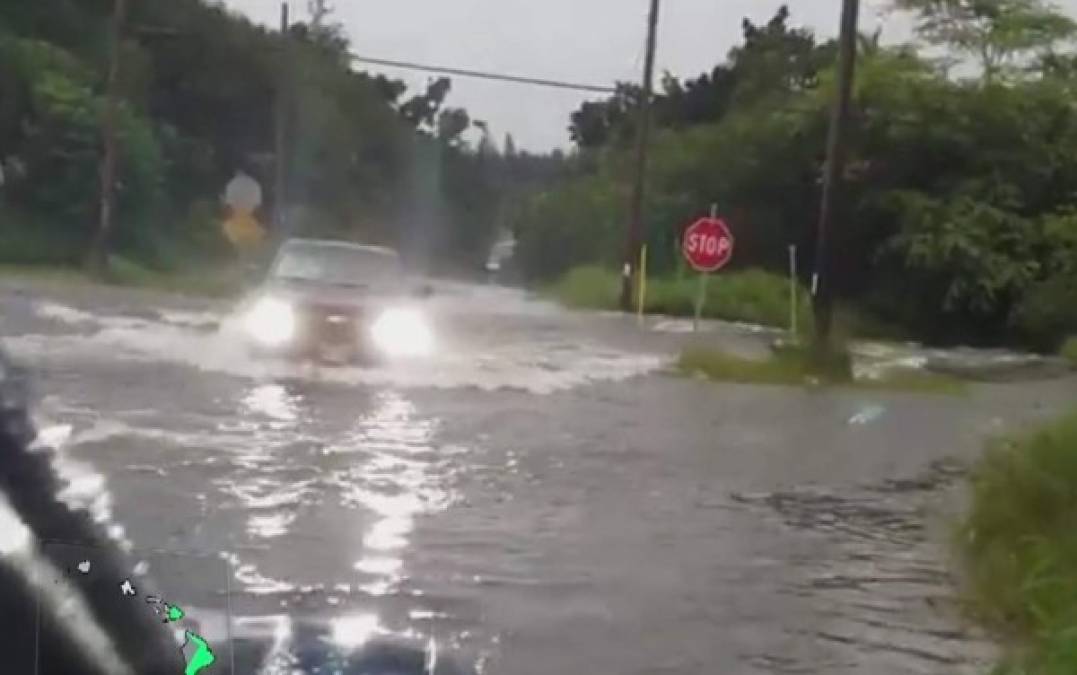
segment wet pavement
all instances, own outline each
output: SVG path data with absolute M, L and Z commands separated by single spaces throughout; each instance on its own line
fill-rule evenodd
M 445 284 L 428 305 L 439 335 L 437 354 L 424 361 L 376 368 L 298 369 L 248 358 L 223 304 L 118 290 L 7 286 L 2 292 L 4 344 L 36 375 L 39 424 L 59 447 L 57 466 L 69 484 L 64 498 L 87 508 L 145 563 L 141 568 L 185 608 L 212 644 L 256 638 L 268 645 L 254 655 L 222 650 L 235 672 L 289 673 L 303 666 L 301 638 L 308 625 L 343 652 L 385 637 L 416 645 L 430 663 L 452 660 L 481 672 L 532 675 L 555 673 L 980 673 L 991 660 L 992 648 L 956 611 L 948 552 L 949 520 L 961 503 L 961 478 L 986 437 L 1061 411 L 1077 392 L 1074 378 L 975 385 L 967 396 L 722 385 L 675 377 L 666 368 L 686 337 L 676 323 L 568 313 L 508 289 Z M 728 325 L 708 337 L 745 353 L 766 351 L 767 333 Z

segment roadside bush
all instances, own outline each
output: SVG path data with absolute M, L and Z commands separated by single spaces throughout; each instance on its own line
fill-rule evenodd
M 1022 300 L 1013 313 L 1012 322 L 1020 338 L 1034 348 L 1047 352 L 1054 352 L 1068 335 L 1077 334 L 1077 275 L 1071 276 L 1067 275 L 1054 277 L 1046 281 L 1033 285 L 1025 294 Z
M 606 268 L 595 266 L 581 266 L 570 270 L 549 287 L 549 294 L 566 306 L 579 309 L 615 309 L 618 303 L 620 278 L 616 273 Z
M 1021 639 L 1022 650 L 1010 656 L 1000 672 L 1052 675 L 1077 672 L 1077 560 L 1077 453 L 1077 411 L 1030 435 L 994 443 L 972 474 L 972 509 L 960 531 L 969 576 L 974 610 L 991 625 Z
M 1071 336 L 1064 342 L 1062 347 L 1059 354 L 1077 368 L 1077 336 Z
M 12 208 L 0 204 L 0 262 L 9 264 L 48 265 L 64 265 L 77 263 L 84 244 L 83 238 L 74 235 L 68 230 L 45 227 Z

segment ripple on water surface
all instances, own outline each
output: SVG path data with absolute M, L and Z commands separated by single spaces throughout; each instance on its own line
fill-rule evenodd
M 93 314 L 52 302 L 41 302 L 36 307 L 39 316 L 70 326 L 71 332 L 20 335 L 10 338 L 9 348 L 18 356 L 33 363 L 45 359 L 53 361 L 164 363 L 195 368 L 205 372 L 253 378 L 293 378 L 335 382 L 346 385 L 444 388 L 513 389 L 543 394 L 571 388 L 594 381 L 621 380 L 656 370 L 665 364 L 665 357 L 610 349 L 585 336 L 561 337 L 533 329 L 531 325 L 512 325 L 513 320 L 529 321 L 557 310 L 524 298 L 523 294 L 501 290 L 517 299 L 510 303 L 500 295 L 491 297 L 506 310 L 491 321 L 488 315 L 437 314 L 432 320 L 441 334 L 437 348 L 429 358 L 369 368 L 341 367 L 321 369 L 316 373 L 287 364 L 252 357 L 247 350 L 240 320 L 235 316 L 221 315 L 216 330 L 207 330 L 207 313 L 153 312 L 153 318 Z M 483 308 L 485 300 L 478 298 L 470 306 Z M 542 309 L 530 314 L 524 310 L 534 305 Z
M 423 517 L 451 508 L 456 501 L 455 483 L 464 466 L 468 448 L 436 446 L 439 421 L 420 414 L 403 389 L 343 399 L 332 387 L 297 388 L 274 383 L 254 382 L 235 388 L 229 399 L 216 402 L 217 414 L 187 415 L 182 430 L 170 430 L 168 410 L 150 416 L 143 407 L 110 411 L 108 420 L 97 411 L 64 405 L 61 399 L 50 402 L 50 417 L 77 421 L 63 432 L 66 461 L 70 497 L 81 508 L 94 508 L 112 525 L 113 492 L 103 474 L 93 470 L 94 462 L 117 468 L 125 478 L 115 483 L 118 515 L 135 523 L 134 536 L 174 550 L 224 551 L 232 575 L 230 590 L 237 618 L 281 614 L 320 623 L 330 641 L 346 651 L 359 649 L 369 640 L 398 639 L 478 656 L 490 649 L 491 639 L 476 628 L 477 616 L 469 603 L 428 593 L 409 567 L 409 550 Z M 322 396 L 329 404 L 320 407 L 309 399 Z

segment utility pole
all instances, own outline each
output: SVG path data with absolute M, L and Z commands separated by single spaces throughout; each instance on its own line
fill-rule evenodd
M 659 13 L 659 0 L 651 0 L 649 13 L 646 52 L 642 88 L 642 97 L 639 103 L 639 111 L 633 185 L 630 204 L 629 226 L 622 278 L 620 306 L 623 311 L 632 311 L 639 269 L 638 268 L 642 243 L 644 194 L 650 130 L 654 67 Z
M 282 41 L 280 62 L 278 66 L 278 79 L 275 118 L 275 176 L 274 199 L 274 228 L 276 237 L 284 237 L 286 232 L 285 224 L 287 204 L 287 134 L 289 110 L 290 82 L 290 51 L 288 47 L 290 39 L 289 34 L 290 23 L 289 18 L 289 6 L 287 2 L 281 2 L 281 37 Z
M 120 56 L 123 27 L 126 15 L 126 0 L 115 0 L 111 26 L 110 49 L 108 69 L 106 99 L 102 122 L 103 155 L 100 170 L 100 206 L 98 227 L 92 239 L 86 263 L 89 271 L 96 276 L 104 276 L 108 270 L 108 246 L 114 220 L 117 153 L 116 142 L 116 129 L 119 101 Z
M 846 156 L 846 133 L 855 68 L 859 0 L 843 0 L 839 44 L 839 74 L 837 97 L 834 103 L 827 142 L 827 155 L 815 253 L 815 269 L 813 281 L 813 311 L 814 315 L 816 348 L 822 352 L 829 349 L 833 306 L 831 273 L 828 256 L 828 236 L 833 224 L 834 212 L 839 208 Z

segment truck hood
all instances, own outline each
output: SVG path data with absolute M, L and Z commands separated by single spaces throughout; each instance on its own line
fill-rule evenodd
M 276 281 L 268 281 L 256 290 L 255 297 L 272 296 L 303 305 L 313 304 L 355 309 L 393 304 L 405 300 L 408 296 L 404 287 L 348 286 L 308 282 Z

